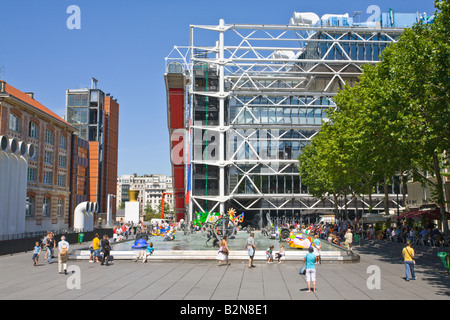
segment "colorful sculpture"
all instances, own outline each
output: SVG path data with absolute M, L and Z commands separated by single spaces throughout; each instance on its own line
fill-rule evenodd
M 306 237 L 306 239 L 303 239 L 303 236 L 300 234 L 294 235 L 293 231 L 289 234 L 289 238 L 286 239 L 286 242 L 288 242 L 289 247 L 300 249 L 303 249 L 308 248 L 312 245 L 313 241 L 311 237 Z

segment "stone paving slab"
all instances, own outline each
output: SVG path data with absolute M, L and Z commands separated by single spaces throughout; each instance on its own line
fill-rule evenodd
M 239 301 L 246 300 L 257 301 L 286 300 L 450 300 L 450 276 L 443 273 L 438 263 L 428 263 L 419 259 L 415 269 L 419 280 L 405 282 L 404 277 L 404 265 L 398 257 L 393 255 L 396 251 L 388 250 L 379 245 L 376 250 L 370 247 L 355 247 L 355 252 L 361 256 L 360 262 L 351 264 L 327 263 L 317 265 L 317 293 L 307 293 L 305 277 L 298 275 L 298 269 L 303 263 L 299 261 L 285 261 L 281 263 L 267 264 L 261 261 L 255 261 L 256 268 L 248 269 L 248 261 L 234 260 L 230 266 L 218 266 L 216 261 L 211 260 L 195 261 L 150 261 L 146 263 L 123 260 L 116 260 L 113 265 L 105 266 L 83 260 L 70 260 L 68 264 L 79 268 L 79 273 L 64 275 L 58 274 L 57 258 L 51 265 L 41 260 L 38 267 L 34 267 L 31 260 L 31 253 L 22 253 L 0 257 L 0 300 L 21 300 L 25 299 L 42 300 L 172 300 L 180 301 L 213 300 Z M 381 274 L 381 289 L 368 289 L 367 280 L 371 274 L 367 272 L 368 267 L 373 265 L 379 266 Z M 69 289 L 66 283 L 79 274 L 81 282 L 81 289 Z

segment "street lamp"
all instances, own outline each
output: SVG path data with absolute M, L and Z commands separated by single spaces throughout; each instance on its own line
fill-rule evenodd
M 107 219 L 106 226 L 111 227 L 112 225 L 112 200 L 113 196 L 115 199 L 116 195 L 110 194 L 108 194 L 107 197 L 108 201 L 107 202 Z

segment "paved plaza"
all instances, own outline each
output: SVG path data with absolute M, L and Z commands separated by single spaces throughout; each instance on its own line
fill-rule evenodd
M 317 293 L 308 293 L 305 278 L 297 273 L 302 262 L 287 261 L 280 264 L 268 264 L 260 261 L 255 263 L 256 267 L 251 269 L 247 268 L 247 261 L 232 261 L 230 266 L 218 266 L 216 260 L 190 261 L 159 261 L 151 260 L 145 263 L 128 260 L 117 260 L 113 265 L 104 266 L 86 261 L 70 260 L 69 265 L 78 266 L 80 288 L 69 288 L 77 273 L 64 275 L 58 273 L 57 259 L 50 265 L 45 262 L 42 253 L 38 267 L 34 267 L 31 258 L 31 252 L 4 256 L 0 256 L 0 299 L 16 300 L 20 299 L 109 300 L 225 300 L 229 301 L 246 300 L 416 300 L 448 300 L 450 296 L 450 277 L 445 273 L 441 262 L 436 253 L 443 250 L 448 252 L 449 248 L 435 248 L 414 246 L 418 257 L 416 267 L 417 280 L 407 282 L 404 278 L 404 266 L 400 255 L 402 245 L 385 241 L 374 241 L 356 246 L 354 251 L 362 257 L 359 263 L 325 263 L 317 266 Z M 379 266 L 380 274 L 379 288 L 369 288 L 368 283 L 377 283 L 368 278 L 376 275 L 370 271 L 370 266 Z

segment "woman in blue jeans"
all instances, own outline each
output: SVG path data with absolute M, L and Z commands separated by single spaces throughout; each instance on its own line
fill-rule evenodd
M 48 259 L 48 263 L 51 264 L 51 260 L 53 257 L 53 251 L 55 247 L 56 243 L 55 239 L 54 238 L 52 233 L 49 233 L 47 237 L 46 243 L 47 255 Z

